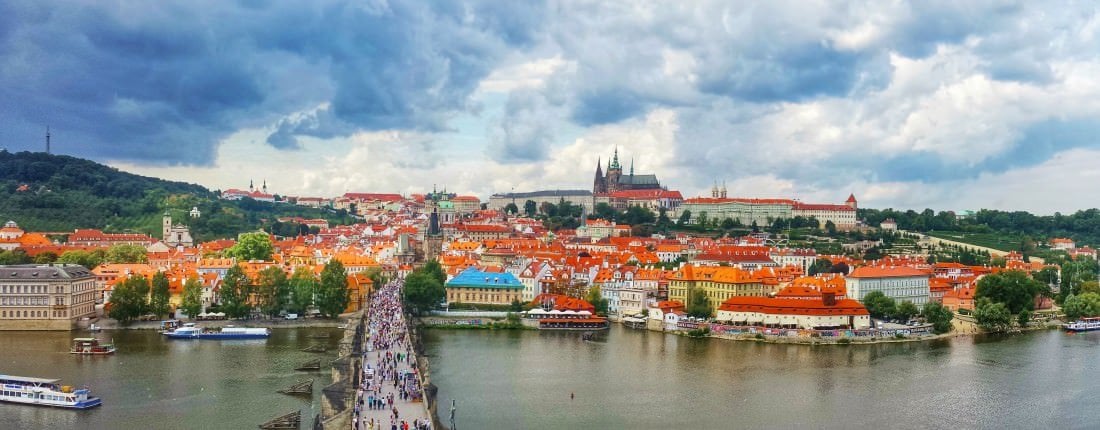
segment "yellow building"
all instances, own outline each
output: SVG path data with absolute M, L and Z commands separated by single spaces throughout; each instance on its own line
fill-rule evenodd
M 522 301 L 522 294 L 525 286 L 512 274 L 505 272 L 484 272 L 472 267 L 460 273 L 446 283 L 445 288 L 448 303 L 467 303 L 478 304 L 507 305 L 515 301 Z
M 769 275 L 764 271 L 751 272 L 734 267 L 714 266 L 698 266 L 690 264 L 686 264 L 674 273 L 669 279 L 669 300 L 688 303 L 692 292 L 696 289 L 702 289 L 706 294 L 713 308 L 731 297 L 756 296 L 766 296 L 777 292 L 779 285 L 774 275 Z

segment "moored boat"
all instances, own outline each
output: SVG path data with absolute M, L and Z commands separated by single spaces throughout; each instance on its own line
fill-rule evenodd
M 1091 317 L 1087 318 L 1082 318 L 1073 322 L 1063 324 L 1063 328 L 1067 331 L 1074 332 L 1082 332 L 1100 330 L 1100 317 Z
M 115 353 L 116 349 L 112 342 L 102 342 L 98 339 L 93 337 L 94 338 L 74 338 L 72 346 L 70 349 L 70 354 L 89 355 L 106 355 Z
M 101 405 L 101 400 L 97 397 L 92 396 L 87 388 L 75 389 L 69 386 L 61 386 L 58 379 L 53 379 L 0 375 L 0 401 L 13 403 L 76 409 L 87 409 Z
M 164 335 L 171 339 L 211 339 L 218 340 L 241 339 L 264 339 L 270 336 L 270 330 L 266 328 L 230 327 L 225 327 L 219 330 L 212 330 L 196 327 L 194 323 L 186 323 L 183 326 L 173 330 L 164 332 Z

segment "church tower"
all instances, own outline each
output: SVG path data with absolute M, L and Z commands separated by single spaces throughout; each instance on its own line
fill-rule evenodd
M 598 158 L 597 165 L 593 186 L 593 194 L 606 193 L 606 182 L 604 182 L 604 176 L 601 164 L 602 160 Z
M 162 239 L 167 242 L 170 238 L 172 227 L 172 219 L 169 212 L 166 210 L 163 216 L 162 221 Z
M 614 154 L 610 165 L 607 172 L 605 181 L 606 187 L 606 192 L 611 192 L 620 191 L 620 178 L 622 175 L 622 169 L 618 159 L 618 150 L 615 148 Z

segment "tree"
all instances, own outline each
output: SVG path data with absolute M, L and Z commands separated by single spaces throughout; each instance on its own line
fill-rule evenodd
M 85 267 L 91 269 L 103 263 L 104 257 L 104 253 L 101 251 L 86 252 L 88 251 L 73 250 L 75 251 L 67 251 L 61 254 L 55 263 L 72 264 L 77 264 Z
M 289 313 L 304 314 L 313 303 L 313 299 L 317 288 L 317 278 L 306 268 L 300 266 L 293 274 L 290 280 L 290 295 L 287 309 Z
M 47 251 L 40 253 L 34 257 L 34 264 L 45 264 L 54 263 L 58 259 L 58 255 L 56 253 Z
M 254 232 L 250 233 L 244 233 L 239 236 L 237 243 L 225 251 L 228 257 L 234 257 L 242 261 L 260 260 L 263 261 L 270 260 L 274 250 L 270 237 L 266 232 Z
M 1074 321 L 1086 316 L 1090 315 L 1089 305 L 1075 295 L 1071 293 L 1063 300 L 1062 311 L 1068 321 Z
M 618 221 L 619 213 L 609 204 L 605 202 L 599 202 L 594 207 L 593 214 L 598 218 L 610 221 Z
M 1047 290 L 1045 285 L 1030 278 L 1026 272 L 1015 270 L 1011 270 L 985 276 L 979 281 L 975 295 L 976 299 L 986 298 L 995 303 L 1004 303 L 1010 314 L 1016 314 L 1023 310 L 1033 310 L 1035 297 Z
M 0 265 L 8 265 L 27 264 L 32 262 L 32 260 L 22 249 L 12 250 L 13 251 L 4 250 L 0 251 Z M 73 264 L 79 264 L 75 262 L 70 262 Z
M 347 277 L 345 269 L 343 265 L 340 261 L 333 259 L 324 265 L 321 273 L 319 286 L 316 296 L 316 303 L 319 311 L 330 318 L 337 318 L 347 307 L 349 299 L 348 294 Z
M 144 263 L 148 262 L 147 250 L 141 245 L 126 244 L 112 245 L 106 252 L 105 260 L 109 263 L 125 264 L 140 263 Z
M 688 297 L 688 303 L 686 307 L 686 313 L 690 316 L 698 318 L 708 318 L 711 316 L 712 310 L 709 299 L 704 290 L 696 288 L 691 291 Z
M 864 306 L 867 310 L 871 317 L 879 319 L 885 319 L 895 314 L 896 310 L 896 304 L 894 300 L 880 291 L 872 291 L 865 295 L 862 302 Z
M 933 326 L 933 331 L 937 334 L 949 333 L 953 328 L 952 322 L 953 316 L 952 312 L 939 303 L 935 302 L 927 302 L 924 306 L 921 313 L 925 320 Z
M 527 200 L 524 204 L 524 213 L 529 217 L 534 217 L 537 211 L 537 203 L 532 200 Z
M 388 282 L 388 280 L 379 267 L 373 267 L 368 269 L 366 273 L 368 278 L 371 279 L 373 285 L 375 289 L 379 288 Z
M 982 299 L 976 308 L 974 316 L 979 326 L 990 332 L 1003 332 L 1008 330 L 1011 326 L 1013 322 L 1012 314 L 1004 303 L 996 302 L 992 302 L 987 299 Z
M 251 307 L 249 303 L 252 288 L 251 283 L 247 276 L 239 265 L 233 265 L 226 273 L 221 286 L 221 309 L 231 318 L 240 318 L 248 315 Z
M 135 275 L 121 280 L 115 284 L 110 299 L 110 309 L 108 313 L 109 317 L 122 323 L 127 324 L 145 313 L 147 305 L 147 296 L 149 288 L 147 281 L 143 276 Z
M 505 213 L 513 215 L 518 214 L 519 210 L 515 203 L 508 203 L 503 209 Z
M 446 295 L 445 289 L 435 276 L 425 272 L 423 268 L 415 271 L 406 276 L 402 297 L 405 305 L 407 309 L 414 314 L 419 315 L 434 308 L 445 299 Z
M 729 217 L 728 217 L 723 220 L 721 224 L 721 228 L 724 230 L 729 230 L 734 228 L 735 224 L 733 219 Z
M 192 277 L 187 279 L 184 285 L 183 290 L 180 309 L 191 318 L 194 319 L 202 310 L 202 287 L 197 278 Z
M 1028 310 L 1022 310 L 1017 316 L 1017 324 L 1021 327 L 1027 327 L 1030 321 L 1032 314 L 1032 312 Z
M 606 315 L 608 310 L 608 300 L 602 297 L 600 286 L 593 286 L 588 292 L 585 299 L 595 307 L 595 313 L 598 315 Z
M 1094 293 L 1100 293 L 1100 282 L 1093 280 L 1080 283 L 1077 289 L 1077 294 Z
M 154 314 L 159 318 L 163 318 L 169 314 L 169 301 L 170 297 L 169 286 L 169 281 L 164 272 L 159 271 L 152 277 L 152 290 L 149 302 L 149 312 Z
M 832 220 L 828 220 L 825 224 L 825 229 L 829 236 L 835 236 L 837 232 L 837 228 L 835 224 Z
M 445 284 L 446 279 L 446 275 L 441 265 L 438 261 L 429 261 L 420 269 L 422 272 L 427 274 L 431 276 L 441 285 Z
M 820 258 L 822 259 L 815 259 L 814 263 L 810 266 L 808 275 L 812 276 L 823 273 L 827 273 L 832 267 L 831 261 L 826 259 Z
M 681 212 L 679 219 L 678 217 L 677 226 L 681 227 L 689 223 L 692 215 L 690 210 L 685 210 Z
M 260 307 L 262 312 L 270 317 L 275 317 L 280 311 L 285 309 L 289 302 L 290 288 L 286 273 L 279 267 L 272 266 L 260 271 L 258 275 L 257 290 Z
M 892 316 L 900 321 L 907 321 L 920 312 L 916 305 L 909 301 L 903 301 L 898 303 Z

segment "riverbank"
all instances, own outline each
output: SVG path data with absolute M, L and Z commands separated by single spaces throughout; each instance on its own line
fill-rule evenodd
M 193 322 L 202 327 L 219 328 L 230 326 L 242 326 L 268 328 L 335 328 L 347 324 L 348 319 L 355 314 L 347 314 L 335 319 L 300 319 L 296 320 L 274 319 L 228 320 L 204 320 L 200 321 L 180 320 L 185 323 Z M 162 321 L 139 321 L 124 325 L 115 320 L 109 319 L 101 319 L 93 323 L 103 330 L 160 330 Z M 80 329 L 86 330 L 87 326 L 82 324 Z

